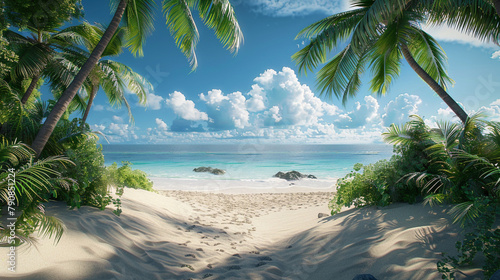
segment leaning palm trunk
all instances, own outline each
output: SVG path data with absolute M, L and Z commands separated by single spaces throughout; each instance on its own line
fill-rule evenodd
M 90 94 L 89 99 L 87 104 L 86 109 L 82 118 L 82 128 L 83 128 L 89 113 L 91 107 L 94 99 L 97 93 L 98 87 L 93 87 L 92 89 L 92 93 Z
M 85 80 L 97 63 L 102 55 L 103 52 L 118 28 L 127 5 L 128 0 L 121 0 L 111 21 L 108 27 L 88 59 L 82 67 L 69 86 L 63 93 L 55 105 L 41 128 L 32 144 L 32 148 L 36 153 L 37 156 L 39 156 L 56 126 L 59 120 L 66 110 L 70 103 Z
M 40 74 L 37 74 L 33 76 L 30 84 L 28 88 L 24 94 L 21 100 L 22 105 L 23 104 L 27 104 L 26 103 L 33 92 L 40 78 Z
M 421 79 L 425 81 L 438 95 L 450 108 L 459 118 L 464 124 L 468 118 L 467 114 L 453 98 L 421 67 L 415 60 L 408 49 L 407 45 L 403 44 L 402 43 L 401 48 L 404 57 L 414 71 L 419 75 Z

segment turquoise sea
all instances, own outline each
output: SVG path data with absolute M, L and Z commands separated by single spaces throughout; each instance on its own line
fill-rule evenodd
M 351 170 L 354 163 L 373 163 L 381 159 L 389 159 L 392 154 L 392 146 L 381 144 L 359 145 L 256 145 L 252 144 L 196 145 L 103 145 L 106 166 L 116 162 L 127 161 L 133 163 L 132 168 L 143 170 L 151 177 L 190 179 L 256 180 L 269 179 L 279 171 L 288 171 L 295 170 L 302 173 L 315 175 L 319 179 L 330 179 L 342 177 Z M 192 170 L 200 166 L 208 166 L 226 170 L 226 174 L 217 176 L 207 173 L 197 173 Z

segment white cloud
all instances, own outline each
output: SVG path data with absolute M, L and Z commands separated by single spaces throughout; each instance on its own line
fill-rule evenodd
M 146 106 L 148 108 L 152 110 L 157 110 L 161 109 L 161 105 L 164 98 L 158 95 L 156 95 L 152 93 L 147 93 Z
M 185 96 L 181 92 L 175 91 L 169 95 L 170 99 L 166 99 L 166 103 L 169 107 L 173 109 L 174 113 L 181 118 L 185 120 L 193 121 L 208 120 L 208 116 L 206 113 L 202 112 L 195 108 L 194 102 L 190 100 L 186 100 Z
M 372 125 L 376 124 L 380 118 L 378 112 L 379 106 L 378 102 L 374 97 L 370 96 L 365 96 L 364 101 L 365 101 L 364 105 L 359 102 L 356 102 L 356 107 L 354 110 L 344 114 L 339 115 L 339 118 L 335 121 L 339 128 L 351 129 L 356 128 L 364 127 L 371 124 Z
M 155 121 L 157 125 L 157 128 L 160 130 L 166 131 L 168 127 L 166 123 L 161 119 L 160 118 L 156 118 Z
M 264 125 L 271 126 L 306 125 L 317 124 L 325 112 L 330 115 L 335 114 L 338 110 L 337 106 L 327 104 L 316 97 L 308 86 L 300 83 L 294 71 L 287 67 L 283 67 L 281 71 L 277 72 L 272 69 L 267 70 L 258 77 L 254 79 L 265 94 L 265 106 L 270 109 L 263 114 L 264 120 Z
M 208 109 L 207 111 L 210 121 L 207 126 L 215 130 L 225 130 L 237 128 L 243 128 L 249 125 L 249 113 L 246 107 L 246 99 L 241 92 L 236 92 L 226 95 L 223 94 L 221 90 L 213 89 L 206 94 L 206 95 L 202 93 L 199 95 L 201 100 L 205 101 Z
M 96 130 L 101 132 L 105 134 L 107 140 L 111 143 L 115 143 L 135 141 L 139 138 L 136 132 L 138 128 L 134 126 L 130 126 L 129 124 L 119 124 L 112 122 L 107 126 L 104 124 L 94 124 L 90 126 L 92 130 Z
M 256 84 L 255 84 L 253 85 L 252 86 L 252 90 L 247 94 L 251 97 L 246 101 L 247 110 L 251 112 L 258 112 L 263 110 L 266 108 L 265 104 L 266 98 L 266 94 L 263 88 L 262 88 Z
M 495 44 L 485 42 L 458 30 L 445 24 L 441 24 L 443 25 L 433 26 L 425 25 L 421 28 L 425 31 L 435 38 L 435 39 L 439 41 L 452 42 L 456 42 L 462 44 L 466 44 L 477 47 L 498 48 Z
M 315 13 L 321 13 L 327 15 L 331 15 L 346 10 L 348 7 L 348 0 L 339 0 L 335 1 L 329 0 L 312 0 L 308 1 L 296 0 L 254 0 L 250 1 L 246 1 L 245 4 L 252 6 L 254 11 L 265 15 L 278 17 L 293 16 L 300 16 Z
M 384 109 L 385 112 L 382 116 L 383 126 L 388 127 L 392 124 L 400 125 L 408 121 L 408 116 L 418 113 L 418 106 L 423 102 L 418 96 L 405 93 L 398 96 L 393 100 L 388 103 Z
M 494 59 L 500 59 L 500 50 L 497 50 L 499 51 L 496 51 L 492 54 L 491 58 Z
M 105 109 L 103 105 L 94 105 L 92 108 L 96 111 L 103 111 Z
M 113 121 L 123 123 L 123 118 L 115 115 L 112 117 Z

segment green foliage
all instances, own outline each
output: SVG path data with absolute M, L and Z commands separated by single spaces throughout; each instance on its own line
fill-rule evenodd
M 73 185 L 69 192 L 65 193 L 64 196 L 59 198 L 68 202 L 70 206 L 79 208 L 82 205 L 89 205 L 104 209 L 110 202 L 106 197 L 108 193 L 108 183 L 106 177 L 106 170 L 104 164 L 104 159 L 101 145 L 97 143 L 97 139 L 84 137 L 79 141 L 68 144 L 65 152 L 66 156 L 74 162 L 76 166 L 66 169 L 64 172 L 65 176 L 75 179 L 77 183 Z M 73 122 L 74 130 L 79 130 L 77 122 Z
M 4 14 L 8 20 L 9 23 L 16 27 L 43 30 L 51 30 L 61 26 L 66 22 L 74 18 L 81 18 L 83 15 L 83 8 L 81 5 L 81 0 L 62 0 L 40 1 L 8 0 L 3 1 Z
M 406 182 L 400 179 L 409 173 L 418 172 L 422 172 L 430 168 L 429 156 L 425 150 L 432 143 L 426 140 L 430 132 L 421 119 L 415 116 L 412 120 L 403 127 L 391 126 L 384 135 L 389 142 L 394 143 L 394 156 L 389 160 L 382 160 L 370 165 L 365 165 L 358 163 L 353 167 L 353 171 L 337 181 L 337 192 L 330 204 L 332 210 L 332 214 L 338 213 L 343 206 L 348 207 L 353 206 L 358 207 L 371 205 L 384 206 L 394 202 L 403 202 L 414 203 L 421 199 L 422 193 L 415 182 Z
M 44 159 L 34 160 L 34 153 L 30 148 L 23 144 L 18 142 L 10 142 L 3 139 L 0 145 L 0 203 L 2 208 L 7 206 L 7 217 L 15 217 L 15 239 L 9 238 L 11 236 L 10 229 L 2 223 L 0 233 L 0 240 L 13 245 L 18 245 L 24 242 L 32 242 L 31 234 L 38 231 L 41 236 L 54 237 L 56 242 L 60 239 L 65 228 L 59 219 L 45 215 L 43 205 L 40 203 L 47 201 L 51 196 L 66 190 L 74 181 L 68 178 L 63 177 L 59 170 L 74 164 L 65 157 L 56 156 L 48 157 Z
M 432 205 L 438 203 L 451 203 L 455 205 L 449 211 L 454 223 L 460 224 L 467 232 L 463 241 L 457 242 L 458 256 L 445 256 L 438 264 L 438 269 L 443 275 L 443 279 L 454 279 L 460 266 L 469 265 L 479 254 L 484 256 L 483 270 L 487 278 L 500 268 L 500 230 L 494 221 L 498 217 L 500 205 L 500 123 L 483 121 L 480 114 L 469 117 L 464 124 L 438 122 L 438 129 L 430 129 L 419 116 L 412 116 L 411 121 L 400 127 L 392 125 L 383 136 L 386 142 L 394 144 L 394 155 L 390 161 L 380 161 L 374 164 L 363 166 L 363 172 L 359 174 L 360 164 L 355 165 L 355 170 L 339 180 L 336 194 L 330 205 L 333 214 L 339 211 L 342 206 L 384 205 L 396 201 L 414 202 L 422 194 L 426 194 L 424 202 Z
M 471 265 L 473 261 L 478 255 L 482 255 L 485 261 L 483 268 L 485 279 L 489 279 L 496 271 L 500 269 L 500 228 L 495 228 L 495 220 L 498 215 L 499 205 L 492 203 L 490 199 L 483 197 L 479 197 L 473 202 L 479 209 L 480 216 L 475 217 L 474 222 L 468 225 L 468 230 L 463 240 L 456 243 L 456 248 L 458 252 L 458 256 L 450 256 L 443 253 L 444 258 L 437 263 L 438 270 L 442 275 L 442 279 L 455 279 L 456 274 L 461 266 Z
M 122 162 L 122 166 L 118 168 L 116 162 L 107 168 L 109 178 L 111 183 L 115 185 L 119 188 L 127 187 L 137 189 L 142 189 L 150 191 L 153 191 L 153 182 L 148 179 L 146 173 L 140 170 L 133 170 L 131 167 L 132 164 L 129 162 Z
M 363 173 L 359 173 L 352 171 L 343 178 L 338 180 L 337 185 L 337 192 L 334 198 L 330 203 L 330 206 L 332 210 L 332 215 L 339 212 L 342 206 L 348 207 L 352 206 L 359 207 L 372 205 L 385 206 L 390 203 L 390 197 L 387 191 L 387 183 L 388 179 L 386 175 L 390 174 L 393 169 L 392 163 L 384 160 L 383 160 L 373 164 L 362 166 L 363 170 Z M 355 165 L 355 169 L 361 168 L 359 163 Z

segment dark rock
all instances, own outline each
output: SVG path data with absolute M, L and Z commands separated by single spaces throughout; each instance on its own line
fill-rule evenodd
M 271 258 L 267 256 L 261 256 L 263 257 L 258 257 L 258 260 L 261 261 L 272 261 L 272 258 Z
M 500 280 L 500 270 L 497 270 L 492 276 L 490 279 L 491 280 Z
M 199 167 L 192 170 L 195 172 L 207 172 L 211 173 L 215 175 L 221 175 L 225 174 L 225 170 L 220 169 L 216 168 L 208 167 Z
M 265 262 L 260 262 L 256 264 L 256 267 L 259 267 L 268 264 Z
M 325 213 L 318 213 L 318 218 L 328 217 L 329 215 Z
M 373 275 L 369 274 L 358 274 L 360 275 L 356 275 L 353 279 L 354 280 L 377 280 Z
M 298 180 L 303 178 L 318 179 L 313 175 L 309 175 L 303 174 L 297 171 L 281 172 L 281 171 L 277 173 L 272 177 L 275 177 L 287 180 L 287 181 Z

